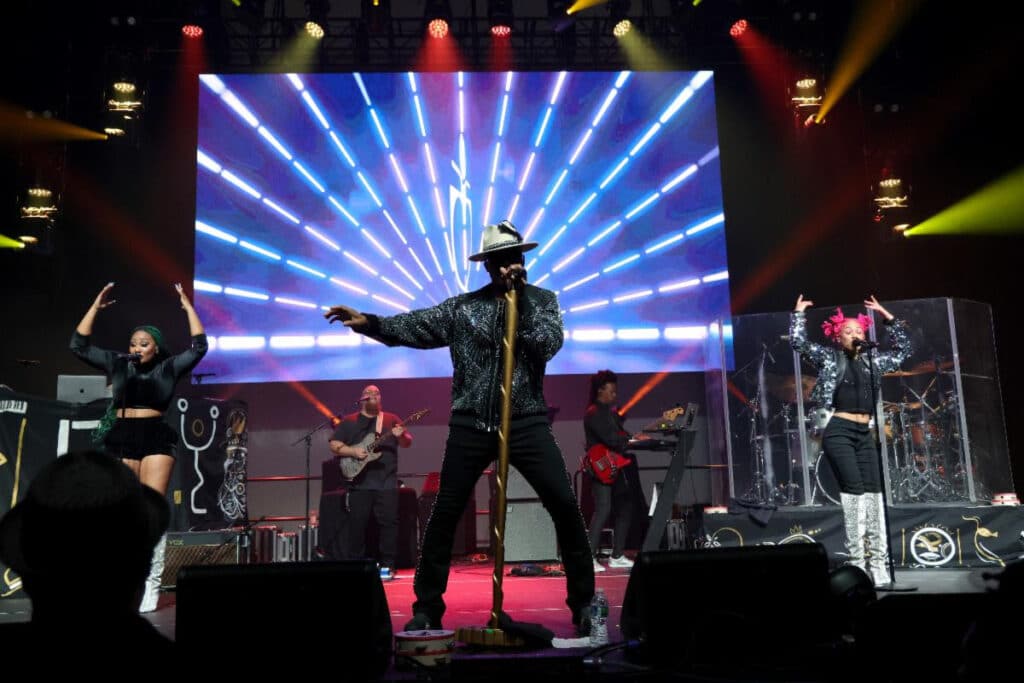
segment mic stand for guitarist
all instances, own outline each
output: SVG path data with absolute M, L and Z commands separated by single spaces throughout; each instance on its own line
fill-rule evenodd
M 310 510 L 310 479 L 311 475 L 310 466 L 312 436 L 326 427 L 333 425 L 335 418 L 336 417 L 332 416 L 327 419 L 316 426 L 310 431 L 302 437 L 289 446 L 294 447 L 301 443 L 305 442 L 305 505 L 303 513 L 303 517 L 306 521 L 306 533 L 310 534 L 309 526 L 310 522 L 309 514 Z M 307 538 L 307 543 L 311 542 L 312 538 Z

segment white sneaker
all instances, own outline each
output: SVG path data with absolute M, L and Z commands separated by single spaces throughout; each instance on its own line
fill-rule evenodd
M 630 568 L 634 566 L 634 562 L 624 555 L 617 557 L 612 556 L 609 560 L 608 565 L 609 568 Z
M 594 571 L 596 573 L 605 572 L 606 570 L 605 566 L 603 565 L 595 558 L 593 561 Z

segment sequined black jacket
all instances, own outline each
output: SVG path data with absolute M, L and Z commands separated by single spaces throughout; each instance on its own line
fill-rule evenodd
M 491 284 L 484 288 L 447 299 L 434 307 L 386 317 L 367 315 L 368 324 L 357 331 L 390 346 L 404 346 L 423 349 L 449 346 L 454 370 L 452 388 L 452 423 L 471 425 L 478 429 L 490 431 L 496 430 L 500 421 L 502 358 L 502 346 L 506 300 L 494 296 Z M 516 360 L 512 393 L 512 417 L 517 418 L 547 416 L 547 405 L 542 391 L 546 364 L 563 345 L 564 335 L 559 306 L 554 292 L 527 284 L 518 299 L 519 317 L 515 347 Z
M 805 359 L 816 367 L 818 372 L 817 379 L 809 399 L 820 408 L 833 408 L 835 389 L 845 373 L 849 357 L 838 347 L 821 345 L 808 340 L 806 329 L 806 314 L 802 312 L 792 312 L 790 326 L 790 339 L 792 347 Z M 904 321 L 894 318 L 884 323 L 888 329 L 892 350 L 874 353 L 874 371 L 880 380 L 882 374 L 895 371 L 910 357 L 912 350 L 909 334 Z M 867 353 L 858 355 L 860 362 L 868 363 Z

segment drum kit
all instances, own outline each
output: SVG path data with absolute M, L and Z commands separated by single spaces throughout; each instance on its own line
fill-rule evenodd
M 969 499 L 960 436 L 961 401 L 952 379 L 953 361 L 937 358 L 906 369 L 884 374 L 881 379 L 882 395 L 899 397 L 895 401 L 883 400 L 883 445 L 888 471 L 892 503 L 930 503 L 962 501 Z M 831 468 L 821 454 L 821 441 L 825 421 L 809 400 L 816 378 L 802 375 L 799 385 L 794 374 L 778 375 L 764 372 L 765 352 L 756 368 L 757 375 L 755 395 L 744 403 L 743 417 L 748 418 L 751 464 L 751 484 L 743 499 L 762 504 L 798 505 L 804 502 L 801 495 L 801 430 L 806 431 L 807 462 L 812 471 L 809 481 L 811 488 L 807 501 L 812 504 L 839 503 L 839 489 Z M 798 394 L 802 396 L 805 409 L 805 425 L 800 425 L 795 414 Z
M 953 361 L 938 359 L 920 363 L 908 369 L 886 373 L 883 377 L 883 392 L 891 386 L 891 379 L 899 380 L 898 401 L 883 401 L 885 442 L 892 501 L 896 503 L 954 502 L 968 499 L 960 435 L 961 400 L 954 388 L 943 388 L 944 384 L 955 388 L 955 382 L 945 379 L 953 374 Z

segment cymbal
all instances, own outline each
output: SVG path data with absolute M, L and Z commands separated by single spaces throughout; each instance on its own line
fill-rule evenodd
M 780 375 L 766 374 L 766 384 L 770 393 L 771 393 L 781 400 L 790 403 L 795 402 L 796 398 L 796 378 L 792 375 Z M 801 375 L 801 382 L 803 389 L 802 394 L 805 399 L 809 399 L 810 395 L 815 383 L 816 378 L 804 375 Z
M 883 404 L 883 408 L 885 412 L 897 412 L 901 409 L 912 410 L 916 410 L 921 408 L 923 404 L 920 402 L 903 402 L 905 403 L 885 401 Z
M 903 377 L 930 374 L 952 370 L 954 366 L 953 362 L 951 361 L 943 361 L 937 364 L 933 361 L 926 361 L 918 364 L 906 370 L 898 370 L 883 374 L 887 377 Z

